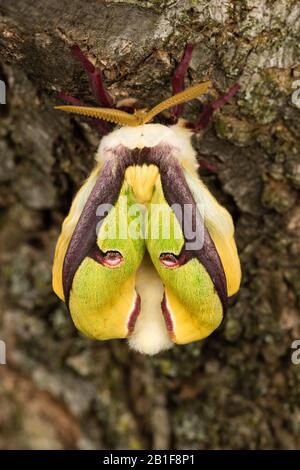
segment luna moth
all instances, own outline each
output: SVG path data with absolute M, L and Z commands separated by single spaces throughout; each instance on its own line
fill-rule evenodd
M 193 46 L 188 45 L 172 81 L 173 95 L 150 110 L 138 109 L 134 100 L 124 100 L 115 106 L 112 98 L 105 88 L 100 71 L 87 59 L 77 45 L 72 50 L 87 71 L 92 89 L 100 106 L 87 106 L 77 99 L 65 94 L 60 95 L 69 105 L 55 106 L 60 110 L 91 117 L 103 135 L 96 156 L 96 166 L 73 200 L 70 211 L 63 223 L 56 248 L 53 269 L 53 289 L 60 299 L 66 303 L 76 327 L 89 338 L 100 340 L 127 338 L 130 347 L 142 353 L 153 355 L 176 344 L 184 344 L 205 338 L 220 325 L 227 309 L 228 298 L 238 291 L 241 278 L 240 264 L 234 237 L 234 228 L 232 218 L 228 211 L 220 205 L 199 177 L 197 156 L 192 144 L 192 136 L 206 125 L 212 113 L 231 98 L 240 88 L 235 84 L 226 94 L 205 107 L 198 121 L 192 124 L 181 118 L 184 103 L 205 93 L 211 85 L 209 81 L 184 89 L 184 76 L 188 68 Z

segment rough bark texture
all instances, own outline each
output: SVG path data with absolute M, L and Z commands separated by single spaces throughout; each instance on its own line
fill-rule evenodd
M 194 1 L 82 0 L 0 0 L 0 29 L 1 77 L 7 84 L 7 106 L 1 105 L 0 148 L 0 198 L 1 212 L 0 257 L 1 285 L 0 338 L 7 342 L 7 366 L 0 365 L 0 448 L 91 448 L 132 449 L 149 448 L 235 449 L 300 448 L 300 366 L 291 365 L 291 341 L 300 336 L 299 295 L 300 213 L 298 194 L 300 186 L 300 110 L 291 102 L 292 84 L 300 75 L 299 45 L 300 9 L 297 0 Z M 60 227 L 75 191 L 92 169 L 98 138 L 96 131 L 84 120 L 54 111 L 57 91 L 63 90 L 83 99 L 91 99 L 86 76 L 68 50 L 75 42 L 103 69 L 107 85 L 115 97 L 136 96 L 149 106 L 170 95 L 170 79 L 187 41 L 196 45 L 187 83 L 212 79 L 214 88 L 203 102 L 216 96 L 238 80 L 243 88 L 237 97 L 216 114 L 210 126 L 196 141 L 200 157 L 218 165 L 218 173 L 203 177 L 207 184 L 234 216 L 243 271 L 243 286 L 233 301 L 226 320 L 218 331 L 204 342 L 179 347 L 151 359 L 131 352 L 124 341 L 92 342 L 77 334 L 64 306 L 51 291 L 51 262 Z M 190 105 L 187 111 L 196 116 L 197 107 Z

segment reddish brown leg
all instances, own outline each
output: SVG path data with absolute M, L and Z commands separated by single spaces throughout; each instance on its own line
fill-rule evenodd
M 221 107 L 231 99 L 240 89 L 240 85 L 237 83 L 231 87 L 226 94 L 220 97 L 213 102 L 205 106 L 201 114 L 199 119 L 196 123 L 192 125 L 192 129 L 196 132 L 199 131 L 207 126 L 214 112 Z
M 191 60 L 193 48 L 193 44 L 187 44 L 183 57 L 174 74 L 172 81 L 172 85 L 173 95 L 174 95 L 184 90 L 184 78 Z M 182 113 L 184 108 L 184 104 L 181 104 L 174 107 L 172 111 L 172 114 L 176 122 Z
M 62 92 L 61 91 L 58 95 L 58 97 L 67 102 L 71 104 L 71 105 L 80 106 L 88 106 L 84 102 L 76 98 Z
M 202 168 L 206 170 L 211 173 L 217 173 L 218 171 L 218 170 L 217 166 L 209 162 L 208 160 L 204 159 L 200 158 L 202 159 L 198 159 L 198 161 L 200 165 L 200 171 L 201 169 Z
M 71 47 L 72 54 L 77 58 L 78 58 L 88 75 L 92 91 L 98 103 L 105 107 L 109 107 L 109 108 L 113 106 L 113 100 L 112 98 L 106 89 L 103 82 L 101 70 L 96 68 L 83 53 L 78 45 L 75 45 Z
M 208 124 L 213 113 L 227 102 L 239 91 L 240 85 L 237 83 L 230 88 L 226 94 L 218 98 L 218 99 L 204 107 L 204 109 L 200 116 L 200 117 L 196 124 L 192 124 L 192 129 L 196 132 L 206 127 Z M 199 159 L 200 169 L 203 168 L 211 173 L 217 173 L 218 171 L 216 165 L 212 164 L 205 159 Z

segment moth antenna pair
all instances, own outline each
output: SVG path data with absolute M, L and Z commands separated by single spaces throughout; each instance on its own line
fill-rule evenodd
M 204 94 L 212 83 L 209 80 L 192 86 L 183 91 L 178 93 L 171 97 L 161 102 L 149 111 L 141 110 L 136 110 L 134 114 L 130 114 L 124 111 L 116 109 L 69 105 L 65 105 L 55 106 L 55 109 L 103 120 L 113 123 L 133 127 L 145 124 L 153 119 L 158 114 L 165 110 L 196 98 Z

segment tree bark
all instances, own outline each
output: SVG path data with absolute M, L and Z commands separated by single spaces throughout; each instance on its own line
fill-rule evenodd
M 300 448 L 300 367 L 291 363 L 291 342 L 300 337 L 299 295 L 300 289 L 299 263 L 300 111 L 292 101 L 293 83 L 300 78 L 299 42 L 300 12 L 299 2 L 291 0 L 200 1 L 76 0 L 0 0 L 0 78 L 7 84 L 7 105 L 0 105 L 0 203 L 1 207 L 0 258 L 1 284 L 0 338 L 7 344 L 7 365 L 0 365 L 0 448 L 183 449 L 233 449 Z M 154 358 L 142 356 L 129 350 L 125 341 L 92 342 L 77 333 L 65 308 L 51 290 L 51 268 L 54 246 L 74 193 L 90 172 L 99 137 L 87 120 L 53 111 L 60 90 L 84 100 L 91 100 L 87 78 L 68 49 L 76 42 L 96 65 L 101 68 L 111 94 L 117 98 L 134 96 L 149 107 L 170 95 L 170 79 L 188 41 L 196 45 L 186 84 L 212 79 L 213 89 L 201 102 L 208 102 L 239 80 L 241 93 L 215 115 L 209 127 L 196 140 L 199 157 L 217 165 L 217 174 L 203 174 L 203 179 L 234 216 L 243 273 L 243 286 L 234 299 L 222 327 L 205 341 L 177 347 Z M 191 117 L 197 116 L 198 108 L 194 103 L 186 108 Z

